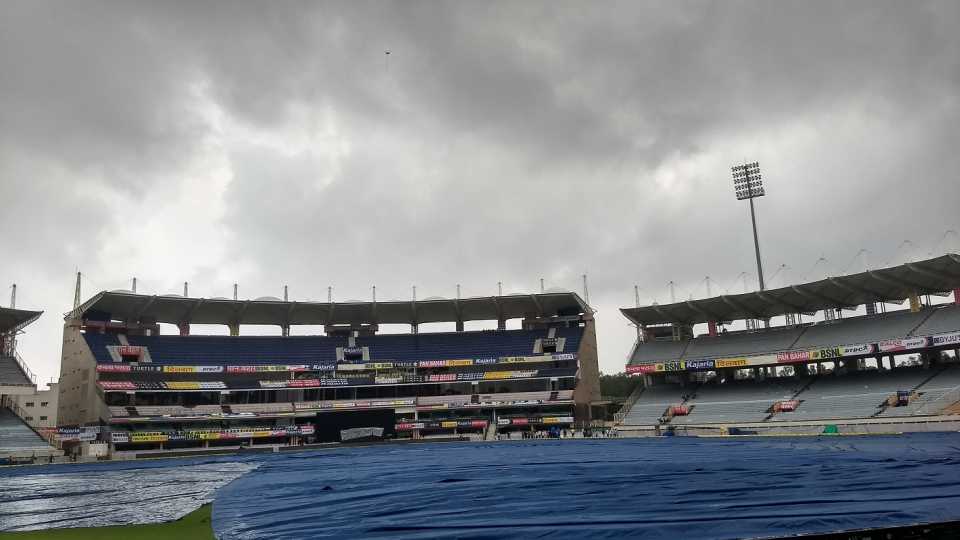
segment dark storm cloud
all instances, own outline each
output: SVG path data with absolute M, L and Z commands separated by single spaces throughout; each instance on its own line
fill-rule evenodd
M 949 2 L 775 3 L 771 2 L 567 3 L 63 3 L 7 2 L 0 11 L 0 194 L 7 203 L 1 222 L 18 255 L 0 274 L 5 282 L 20 281 L 30 307 L 48 308 L 48 315 L 23 341 L 45 374 L 56 373 L 58 314 L 69 307 L 71 273 L 78 267 L 88 272 L 91 288 L 118 288 L 137 274 L 148 292 L 171 293 L 189 279 L 197 296 L 228 296 L 231 282 L 241 281 L 242 296 L 278 295 L 287 282 L 296 298 L 323 298 L 330 283 L 339 299 L 368 297 L 375 283 L 381 298 L 437 295 L 493 293 L 501 280 L 508 291 L 537 289 L 539 276 L 548 284 L 579 289 L 581 273 L 590 273 L 591 299 L 599 310 L 602 368 L 619 368 L 633 336 L 615 308 L 632 303 L 632 284 L 643 286 L 642 301 L 669 301 L 666 282 L 675 280 L 677 297 L 706 294 L 703 276 L 711 275 L 715 292 L 738 289 L 736 276 L 754 270 L 746 206 L 733 200 L 728 166 L 743 159 L 761 161 L 770 195 L 758 202 L 765 261 L 775 280 L 798 280 L 808 273 L 849 268 L 865 248 L 872 264 L 956 246 L 956 220 L 960 70 L 959 7 Z

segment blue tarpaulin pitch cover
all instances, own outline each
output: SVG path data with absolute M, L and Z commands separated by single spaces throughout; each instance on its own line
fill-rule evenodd
M 22 513 L 58 505 L 73 508 L 71 516 L 89 513 L 143 523 L 144 508 L 176 506 L 175 500 L 195 499 L 176 511 L 186 513 L 196 507 L 206 490 L 215 491 L 213 522 L 217 536 L 224 539 L 269 538 L 656 538 L 717 539 L 769 537 L 954 520 L 960 517 L 960 434 L 943 433 L 896 436 L 787 438 L 701 439 L 682 437 L 612 440 L 386 445 L 272 455 L 72 466 L 19 468 L 0 471 L 0 530 L 11 530 L 12 519 L 23 521 Z M 94 498 L 69 481 L 71 491 L 62 494 L 50 484 L 52 477 L 91 473 L 131 478 L 140 466 L 146 473 L 142 480 L 113 485 Z M 223 469 L 220 481 L 199 474 L 187 481 L 191 467 L 200 472 Z M 36 475 L 46 475 L 43 489 L 36 488 Z M 151 494 L 132 497 L 133 491 Z

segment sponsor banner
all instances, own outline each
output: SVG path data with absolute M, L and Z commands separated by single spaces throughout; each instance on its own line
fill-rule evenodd
M 308 366 L 304 365 L 291 366 L 285 365 L 239 365 L 235 366 L 226 366 L 226 372 L 231 373 L 247 373 L 270 372 L 302 371 L 307 369 Z
M 925 337 L 920 337 L 900 339 L 881 341 L 878 345 L 880 352 L 893 352 L 909 350 L 921 348 L 928 346 L 929 342 L 929 338 L 924 336 Z
M 349 386 L 349 380 L 344 378 L 320 378 L 320 386 Z
M 709 370 L 714 369 L 715 365 L 713 359 L 702 359 L 700 360 L 690 360 L 686 361 L 686 370 Z
M 542 338 L 540 343 L 544 346 L 555 346 L 557 343 L 557 339 L 555 338 Z
M 422 429 L 424 426 L 423 422 L 414 422 L 410 423 L 407 422 L 403 423 L 397 423 L 394 428 L 398 431 L 407 431 L 417 429 Z
M 497 358 L 477 358 L 473 360 L 474 365 L 491 365 L 497 363 L 499 359 Z
M 117 351 L 120 356 L 140 356 L 142 353 L 142 347 L 138 346 L 128 346 L 118 346 Z
M 810 352 L 805 350 L 801 351 L 789 351 L 777 353 L 776 357 L 778 363 L 784 363 L 805 362 L 810 360 Z
M 195 366 L 184 366 L 170 365 L 166 365 L 162 367 L 162 371 L 166 373 L 196 373 L 199 369 Z
M 274 381 L 260 380 L 259 383 L 260 387 L 265 388 L 285 388 L 287 381 Z
M 954 333 L 950 333 L 935 335 L 931 337 L 931 342 L 932 346 L 939 346 L 960 344 L 960 332 L 956 332 Z
M 650 371 L 646 368 L 651 368 L 652 366 L 655 371 L 655 366 L 645 365 L 626 365 L 625 368 L 625 373 L 629 374 L 642 373 L 646 373 Z
M 100 426 L 86 426 L 77 428 L 54 428 L 49 430 L 50 433 L 54 433 L 57 440 L 64 442 L 95 441 L 98 437 L 100 432 Z
M 395 365 L 391 362 L 378 362 L 366 364 L 367 368 L 376 370 L 379 369 L 393 369 Z
M 552 355 L 552 360 L 556 361 L 573 360 L 577 358 L 577 353 L 562 353 L 560 354 L 556 354 Z
M 131 365 L 131 371 L 136 372 L 162 372 L 164 366 L 154 365 Z
M 484 372 L 471 372 L 467 373 L 457 373 L 457 381 L 467 381 L 482 380 L 484 377 Z
M 439 374 L 437 375 L 430 375 L 426 377 L 426 382 L 448 382 L 457 380 L 457 374 Z
M 221 381 L 204 381 L 200 382 L 192 381 L 169 381 L 161 383 L 163 387 L 170 390 L 209 390 L 226 389 L 226 385 Z
M 456 359 L 454 360 L 447 360 L 447 367 L 452 367 L 473 366 L 473 359 Z
M 129 441 L 133 443 L 152 442 L 165 442 L 169 440 L 168 434 L 156 432 L 135 432 L 129 434 Z
M 111 432 L 111 442 L 115 444 L 120 443 L 129 443 L 129 434 L 125 432 Z
M 137 387 L 133 382 L 127 381 L 99 381 L 98 384 L 105 390 L 135 390 Z
M 418 367 L 426 368 L 435 367 L 445 367 L 445 362 L 447 361 L 441 360 L 431 360 L 427 361 L 421 361 L 418 363 Z
M 724 368 L 733 368 L 746 367 L 748 363 L 747 359 L 743 357 L 738 357 L 736 358 L 723 358 L 715 360 L 715 366 L 717 369 Z
M 169 382 L 165 382 L 164 385 L 167 389 L 174 390 L 200 390 L 200 383 L 196 382 L 191 382 L 171 381 Z
M 511 357 L 500 357 L 498 363 L 517 363 L 524 362 L 526 357 L 522 356 L 513 356 Z
M 875 352 L 875 346 L 872 344 L 856 344 L 854 345 L 847 345 L 840 347 L 841 356 L 853 356 L 870 354 Z
M 319 387 L 321 384 L 319 379 L 299 379 L 287 381 L 288 387 L 293 388 Z
M 402 377 L 394 376 L 396 377 L 375 377 L 374 381 L 376 385 L 377 384 L 398 384 L 402 382 Z
M 342 363 L 337 366 L 336 371 L 362 371 L 367 369 L 366 364 L 358 363 Z
M 99 364 L 95 367 L 97 372 L 131 372 L 131 366 L 127 364 Z
M 829 360 L 839 358 L 842 356 L 840 347 L 829 347 L 825 348 L 815 349 L 809 351 L 809 356 L 811 361 L 818 361 Z
M 316 364 L 309 366 L 310 370 L 317 371 L 334 371 L 336 368 L 336 364 L 332 363 L 326 364 Z
M 351 355 L 363 355 L 363 347 L 344 347 L 343 352 L 344 356 Z
M 679 371 L 686 371 L 686 361 L 672 361 L 670 362 L 663 362 L 663 370 L 672 372 Z
M 410 368 L 419 366 L 417 361 L 395 361 L 393 362 L 396 367 L 405 367 Z
M 439 424 L 441 428 L 455 428 L 459 425 L 457 421 L 443 421 Z

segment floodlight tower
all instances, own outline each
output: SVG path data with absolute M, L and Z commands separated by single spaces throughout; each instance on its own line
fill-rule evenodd
M 759 287 L 761 291 L 765 290 L 765 286 L 758 237 L 754 203 L 753 199 L 765 195 L 758 161 L 732 167 L 732 173 L 737 200 L 749 199 L 756 259 L 758 274 Z

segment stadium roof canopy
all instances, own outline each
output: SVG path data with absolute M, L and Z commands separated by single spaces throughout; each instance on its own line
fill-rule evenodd
M 40 317 L 43 312 L 39 311 L 22 310 L 9 308 L 0 307 L 0 333 L 6 333 L 12 331 L 17 331 L 30 324 Z
M 104 292 L 96 295 L 66 317 L 71 318 L 78 314 L 83 318 L 106 319 L 118 321 L 180 324 L 303 325 L 406 324 L 525 318 L 577 315 L 590 312 L 590 308 L 575 292 L 556 292 L 456 299 L 429 299 L 418 301 L 358 302 L 288 302 L 272 298 L 245 300 L 190 298 L 174 295 L 159 296 L 140 295 L 124 291 Z
M 764 319 L 788 313 L 813 313 L 820 310 L 835 308 L 851 308 L 870 302 L 885 301 L 900 302 L 914 293 L 919 295 L 941 293 L 960 287 L 960 254 L 947 254 L 936 258 L 850 275 L 826 278 L 819 281 L 762 291 L 635 308 L 622 308 L 621 312 L 635 324 L 645 325 L 674 323 L 689 324 L 738 320 L 751 318 Z

